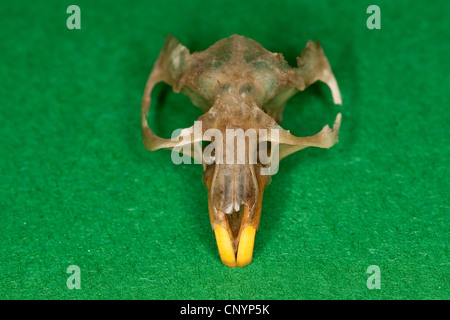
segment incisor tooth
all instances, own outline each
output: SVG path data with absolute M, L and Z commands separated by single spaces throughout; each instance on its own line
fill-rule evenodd
M 253 250 L 256 230 L 253 226 L 247 226 L 241 233 L 237 254 L 237 267 L 243 267 L 251 263 L 252 259 Z
M 236 259 L 235 254 L 232 243 L 227 230 L 220 225 L 216 225 L 215 230 L 215 235 L 218 248 L 221 259 L 223 264 L 231 268 L 236 267 Z

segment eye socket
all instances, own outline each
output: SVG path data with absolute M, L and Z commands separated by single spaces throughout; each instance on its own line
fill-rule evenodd
M 164 83 L 158 83 L 155 87 L 152 93 L 152 105 L 149 110 L 147 120 L 150 127 L 155 134 L 163 138 L 170 139 L 174 133 L 175 130 L 179 128 L 187 128 L 192 126 L 194 122 L 203 114 L 200 108 L 186 107 L 192 105 L 190 98 L 186 95 L 174 94 L 171 89 L 170 86 Z

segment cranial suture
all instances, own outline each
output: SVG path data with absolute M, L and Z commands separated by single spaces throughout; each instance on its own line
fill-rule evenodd
M 217 42 L 205 51 L 192 53 L 176 39 L 169 35 L 149 76 L 142 101 L 141 117 L 142 135 L 145 148 L 151 151 L 164 148 L 180 151 L 188 154 L 204 165 L 203 181 L 208 191 L 208 204 L 211 226 L 214 231 L 221 260 L 228 267 L 244 267 L 252 261 L 254 240 L 260 221 L 263 193 L 271 178 L 269 167 L 276 167 L 281 159 L 296 151 L 309 147 L 330 148 L 338 141 L 341 113 L 337 115 L 332 129 L 327 125 L 317 134 L 307 137 L 297 137 L 281 127 L 282 113 L 287 100 L 299 91 L 318 81 L 326 83 L 330 89 L 335 104 L 342 104 L 340 91 L 328 61 L 319 42 L 308 41 L 297 60 L 297 68 L 290 67 L 281 54 L 269 52 L 255 41 L 238 35 L 233 35 Z M 171 85 L 175 93 L 182 92 L 190 97 L 193 104 L 202 109 L 204 113 L 196 120 L 196 125 L 182 130 L 179 135 L 171 139 L 165 139 L 158 136 L 149 128 L 147 121 L 152 89 L 159 81 Z M 235 143 L 235 139 L 227 139 L 227 132 L 231 129 L 256 133 L 257 143 L 251 143 L 250 135 L 244 135 L 243 144 Z M 236 162 L 218 160 L 225 159 L 236 160 L 241 149 L 245 151 Z M 265 147 L 269 161 L 263 161 L 262 151 Z M 202 157 L 202 151 L 208 151 L 208 157 Z M 208 141 L 210 145 L 202 146 L 202 141 Z

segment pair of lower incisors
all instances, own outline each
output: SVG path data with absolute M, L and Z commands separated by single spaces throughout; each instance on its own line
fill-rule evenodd
M 297 67 L 290 67 L 281 54 L 269 52 L 255 41 L 238 35 L 233 35 L 216 43 L 204 51 L 190 53 L 188 49 L 172 36 L 168 36 L 148 78 L 141 105 L 141 122 L 143 142 L 146 149 L 152 151 L 163 148 L 189 156 L 201 163 L 204 171 L 203 179 L 208 191 L 208 208 L 212 228 L 214 232 L 220 257 L 223 264 L 232 268 L 246 266 L 252 262 L 255 237 L 260 221 L 263 193 L 275 171 L 267 171 L 268 167 L 278 167 L 278 162 L 288 155 L 308 147 L 330 148 L 337 142 L 342 115 L 338 114 L 332 128 L 326 125 L 317 134 L 307 137 L 296 137 L 280 126 L 284 107 L 288 99 L 317 81 L 324 82 L 330 88 L 334 104 L 342 104 L 341 95 L 334 74 L 319 42 L 308 41 L 297 60 Z M 203 113 L 191 127 L 181 130 L 179 135 L 171 139 L 158 137 L 150 128 L 147 121 L 153 87 L 161 81 L 171 85 L 175 93 L 184 92 Z M 249 132 L 254 133 L 258 143 L 262 141 L 270 145 L 270 151 L 265 159 L 256 152 L 259 147 L 245 140 Z M 235 145 L 235 140 L 226 139 L 229 130 L 245 132 L 244 143 Z M 234 157 L 242 151 L 246 155 L 241 163 Z

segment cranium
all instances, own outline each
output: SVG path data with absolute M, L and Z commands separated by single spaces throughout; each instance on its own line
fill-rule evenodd
M 279 125 L 286 100 L 318 80 L 328 84 L 335 104 L 341 104 L 341 95 L 331 68 L 319 42 L 308 41 L 297 62 L 297 68 L 290 67 L 281 54 L 269 52 L 253 40 L 237 35 L 233 35 L 218 42 L 205 51 L 192 53 L 169 34 L 149 76 L 143 96 L 141 114 L 142 134 L 145 148 L 150 151 L 166 148 L 188 153 L 204 166 L 203 180 L 208 190 L 208 204 L 211 226 L 214 231 L 221 260 L 228 267 L 244 267 L 252 261 L 254 240 L 260 222 L 263 193 L 272 176 L 266 170 L 291 153 L 309 147 L 329 148 L 337 142 L 341 118 L 339 113 L 331 130 L 327 124 L 318 134 L 307 137 L 295 137 Z M 205 112 L 192 127 L 184 129 L 173 139 L 163 139 L 152 132 L 147 122 L 152 90 L 157 83 L 163 81 L 173 87 L 174 92 L 182 92 L 191 98 L 192 103 Z M 244 144 L 235 143 L 234 137 L 229 140 L 227 134 L 230 129 L 240 129 L 246 133 L 253 132 L 259 140 L 257 144 L 251 143 L 250 135 L 244 135 Z M 269 161 L 262 162 L 260 141 L 266 142 L 270 149 L 267 154 Z M 236 160 L 242 148 L 245 152 L 240 162 Z M 210 141 L 209 146 L 201 147 L 202 141 Z M 210 134 L 212 129 L 223 135 Z M 204 150 L 209 152 L 209 157 L 204 156 Z

